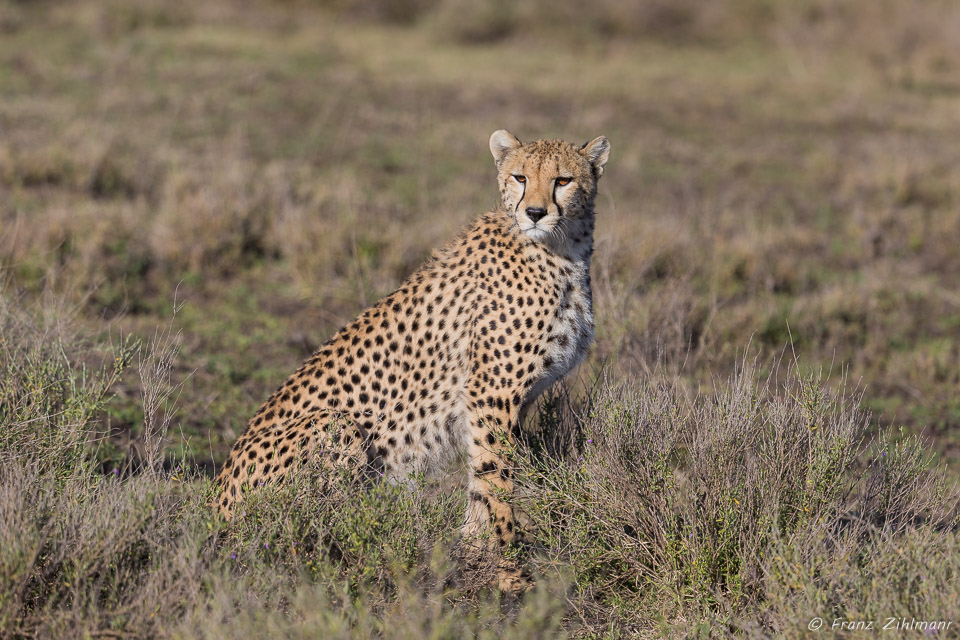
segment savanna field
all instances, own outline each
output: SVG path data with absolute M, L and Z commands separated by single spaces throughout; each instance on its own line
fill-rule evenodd
M 960 6 L 947 0 L 678 1 L 481 3 L 462 0 L 0 1 L 0 638 L 363 638 L 669 638 L 870 637 L 838 623 L 898 621 L 895 636 L 960 637 Z M 498 196 L 488 137 L 504 126 L 523 139 L 609 137 L 613 153 L 599 188 L 593 282 L 597 338 L 586 363 L 542 398 L 510 455 L 530 543 L 524 557 L 538 584 L 520 600 L 487 588 L 484 567 L 465 565 L 457 534 L 466 502 L 461 468 L 402 487 L 384 485 L 360 492 L 337 477 L 330 487 L 312 477 L 252 496 L 229 526 L 211 512 L 212 478 L 258 405 L 325 339 L 400 282 Z

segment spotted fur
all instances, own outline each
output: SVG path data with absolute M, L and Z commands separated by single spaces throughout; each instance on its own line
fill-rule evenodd
M 393 292 L 369 308 L 320 347 L 256 412 L 218 475 L 220 512 L 227 518 L 249 488 L 280 481 L 308 461 L 402 481 L 412 473 L 436 471 L 464 451 L 471 467 L 468 510 L 462 532 L 468 539 L 487 539 L 492 547 L 504 548 L 522 539 L 511 506 L 501 498 L 513 487 L 512 470 L 503 456 L 522 412 L 540 393 L 579 364 L 594 336 L 590 275 L 597 184 L 609 156 L 609 143 L 601 136 L 580 147 L 553 139 L 523 144 L 504 129 L 492 134 L 489 145 L 497 166 L 501 203 L 497 209 L 483 214 Z M 499 578 L 501 589 L 521 589 L 523 580 L 514 569 L 502 568 Z

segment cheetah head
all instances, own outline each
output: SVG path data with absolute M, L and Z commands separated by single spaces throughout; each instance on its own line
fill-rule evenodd
M 490 137 L 490 148 L 497 166 L 502 207 L 513 215 L 520 230 L 532 239 L 539 242 L 563 241 L 566 233 L 576 226 L 575 222 L 592 218 L 598 182 L 609 156 L 610 144 L 603 135 L 579 147 L 560 140 L 540 140 L 524 144 L 506 130 L 498 130 Z

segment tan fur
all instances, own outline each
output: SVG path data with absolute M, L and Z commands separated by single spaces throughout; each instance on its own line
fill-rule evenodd
M 228 518 L 246 489 L 281 480 L 309 460 L 325 467 L 346 466 L 358 474 L 382 475 L 397 482 L 418 471 L 436 471 L 463 450 L 470 462 L 469 506 L 462 534 L 475 540 L 489 534 L 490 545 L 502 549 L 522 539 L 511 506 L 500 498 L 513 487 L 511 469 L 503 454 L 521 413 L 543 391 L 582 360 L 594 336 L 589 266 L 593 248 L 594 206 L 597 184 L 610 150 L 602 136 L 579 148 L 555 139 L 523 144 L 503 129 L 494 133 L 489 143 L 496 162 L 502 202 L 498 209 L 484 214 L 405 281 L 399 289 L 373 305 L 319 348 L 260 408 L 238 440 L 217 479 L 221 492 L 216 506 Z M 525 580 L 505 561 L 498 577 L 502 589 L 522 589 Z

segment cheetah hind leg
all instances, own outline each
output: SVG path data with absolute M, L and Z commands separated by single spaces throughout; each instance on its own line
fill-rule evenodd
M 310 434 L 309 440 L 301 444 L 299 465 L 311 467 L 320 472 L 323 479 L 323 486 L 327 489 L 331 487 L 331 483 L 338 475 L 350 486 L 369 483 L 378 475 L 383 463 L 376 457 L 368 432 L 353 418 L 339 414 L 331 415 L 324 413 L 290 425 L 290 429 L 297 432 Z
M 218 479 L 221 489 L 219 504 L 223 516 L 229 519 L 231 512 L 242 499 L 243 493 L 268 484 L 283 484 L 303 470 L 306 465 L 323 470 L 325 477 L 347 469 L 353 481 L 359 481 L 375 472 L 367 435 L 362 427 L 348 417 L 332 416 L 326 412 L 316 412 L 272 427 L 268 431 L 241 439 L 234 454 L 233 469 L 225 468 Z

